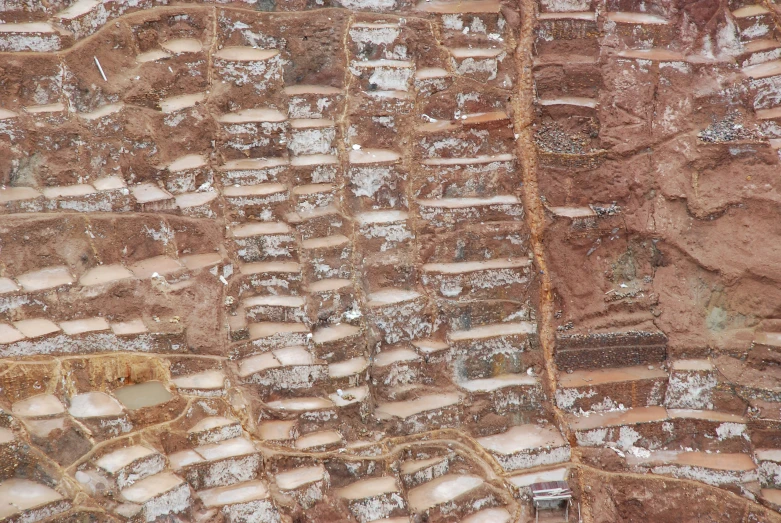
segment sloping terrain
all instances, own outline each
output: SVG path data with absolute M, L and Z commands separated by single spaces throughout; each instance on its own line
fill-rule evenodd
M 0 422 L 0 521 L 357 522 L 533 522 L 530 484 L 567 479 L 574 494 L 568 520 L 585 522 L 781 522 L 781 330 L 780 291 L 781 5 L 750 1 L 499 0 L 314 0 L 172 3 L 147 0 L 0 0 Z M 564 512 L 544 511 L 539 520 L 564 521 Z

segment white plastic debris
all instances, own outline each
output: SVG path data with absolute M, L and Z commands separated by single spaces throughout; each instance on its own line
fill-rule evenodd
M 157 272 L 153 272 L 151 276 L 151 278 L 159 278 L 160 276 Z
M 99 61 L 96 56 L 94 56 L 94 60 L 104 81 L 107 82 L 107 78 L 105 74 Z
M 362 147 L 358 144 L 353 144 L 352 147 L 353 150 L 360 150 L 361 148 Z
M 337 392 L 337 394 L 340 398 L 343 397 L 344 393 L 343 393 L 342 389 L 337 389 L 336 394 Z
M 228 281 L 226 280 L 224 276 L 220 275 L 219 278 L 219 279 L 223 284 L 227 286 L 228 285 Z

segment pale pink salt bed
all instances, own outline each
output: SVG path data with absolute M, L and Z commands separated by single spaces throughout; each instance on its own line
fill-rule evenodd
M 81 419 L 108 416 L 117 416 L 122 414 L 123 410 L 122 406 L 116 399 L 105 393 L 96 391 L 76 395 L 71 398 L 69 413 L 75 418 Z
M 44 485 L 25 479 L 12 478 L 0 483 L 0 518 L 4 519 L 16 514 L 62 500 L 64 497 L 54 490 Z
M 489 450 L 502 454 L 509 455 L 520 451 L 552 446 L 564 446 L 565 442 L 558 430 L 551 426 L 540 426 L 532 424 L 514 426 L 506 432 L 490 436 L 482 437 L 477 440 L 479 444 Z
M 318 432 L 313 432 L 299 437 L 295 443 L 295 448 L 300 449 L 305 449 L 338 443 L 342 442 L 342 437 L 340 433 L 336 431 L 322 431 Z
M 214 507 L 232 504 L 245 503 L 265 499 L 269 497 L 269 493 L 265 483 L 259 480 L 247 482 L 232 485 L 219 487 L 211 489 L 199 491 L 198 496 L 202 501 L 206 507 Z
M 145 478 L 124 489 L 121 493 L 122 497 L 131 502 L 142 504 L 183 484 L 184 480 L 169 472 L 164 472 Z
M 385 476 L 360 480 L 337 490 L 336 494 L 340 497 L 351 500 L 358 500 L 395 492 L 399 492 L 399 490 L 395 477 L 391 476 Z
M 326 472 L 323 465 L 304 467 L 278 473 L 274 477 L 276 483 L 281 490 L 292 490 L 305 485 L 324 479 Z
M 220 370 L 209 370 L 201 372 L 172 378 L 172 381 L 177 388 L 182 389 L 196 389 L 211 390 L 220 389 L 224 386 L 225 378 L 224 372 Z
M 133 446 L 122 448 L 110 453 L 104 455 L 96 461 L 96 465 L 106 471 L 113 474 L 137 460 L 156 454 L 154 450 L 142 445 L 133 445 Z
M 20 417 L 27 418 L 37 418 L 54 416 L 65 412 L 65 408 L 58 398 L 51 394 L 41 394 L 17 402 L 12 405 L 12 413 Z
M 428 509 L 435 506 L 452 500 L 478 487 L 484 483 L 482 478 L 473 475 L 459 474 L 447 474 L 412 489 L 408 493 L 408 499 L 410 507 L 416 512 L 423 512 Z

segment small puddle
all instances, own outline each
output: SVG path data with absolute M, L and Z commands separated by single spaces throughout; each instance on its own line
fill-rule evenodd
M 145 383 L 130 385 L 116 389 L 113 393 L 116 398 L 127 408 L 131 410 L 135 410 L 162 404 L 172 399 L 173 396 L 160 381 L 151 381 Z

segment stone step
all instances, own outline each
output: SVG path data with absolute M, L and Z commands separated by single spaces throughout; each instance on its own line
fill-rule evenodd
M 206 444 L 170 455 L 171 468 L 186 478 L 187 482 L 196 490 L 225 486 L 252 480 L 257 476 L 261 466 L 261 455 L 253 443 L 244 437 L 238 437 Z
M 627 455 L 627 464 L 636 469 L 647 471 L 659 475 L 665 475 L 699 481 L 708 484 L 722 487 L 730 485 L 747 487 L 758 481 L 757 467 L 750 455 L 742 453 L 716 453 L 677 451 L 659 451 L 639 456 Z
M 263 262 L 243 264 L 239 268 L 239 282 L 237 286 L 237 292 L 239 296 L 250 294 L 266 294 L 295 295 L 299 294 L 301 287 L 301 266 L 298 262 L 286 261 L 279 261 L 275 262 Z
M 312 335 L 308 326 L 304 323 L 290 322 L 259 322 L 248 324 L 249 339 L 254 347 L 260 348 L 266 350 L 272 350 L 292 346 L 305 346 L 308 342 Z
M 123 448 L 104 454 L 94 461 L 96 466 L 114 480 L 118 489 L 122 490 L 143 479 L 163 471 L 166 466 L 166 457 L 153 449 L 143 445 L 134 445 L 129 447 Z
M 416 200 L 419 215 L 423 222 L 421 225 L 424 230 L 430 230 L 443 228 L 449 229 L 468 223 L 478 223 L 521 220 L 524 214 L 523 205 L 517 197 L 512 195 L 499 195 L 487 198 L 454 198 L 422 199 Z
M 382 58 L 383 59 L 408 59 L 406 49 L 402 50 L 397 48 L 403 44 L 405 40 L 398 40 L 402 32 L 402 27 L 398 23 L 376 22 L 356 22 L 351 25 L 348 33 L 352 42 L 351 50 L 362 60 Z
M 451 56 L 451 62 L 456 73 L 480 82 L 490 82 L 498 77 L 500 65 L 506 55 L 506 51 L 502 48 L 493 48 L 485 47 L 481 48 L 471 47 L 456 47 L 448 49 Z
M 334 184 L 330 183 L 316 183 L 310 184 L 296 185 L 291 191 L 295 212 L 301 214 L 305 214 L 313 212 L 317 210 L 323 210 L 335 204 L 336 200 L 336 190 Z
M 236 484 L 198 491 L 196 494 L 207 509 L 214 508 L 219 508 L 228 521 L 247 521 L 251 520 L 275 523 L 280 522 L 280 516 L 273 502 L 267 485 L 262 480 L 254 480 Z
M 750 5 L 739 8 L 732 12 L 732 16 L 736 19 L 739 33 L 740 40 L 745 42 L 762 38 L 772 37 L 776 36 L 775 24 L 772 13 L 769 9 L 761 5 Z
M 718 385 L 717 372 L 713 364 L 708 360 L 673 360 L 670 365 L 670 375 L 664 401 L 664 405 L 669 408 L 690 409 L 714 409 L 712 395 Z
M 239 185 L 257 185 L 269 182 L 283 182 L 287 181 L 284 175 L 287 171 L 290 165 L 290 161 L 286 158 L 276 157 L 277 158 L 254 159 L 242 158 L 244 159 L 231 160 L 216 168 L 223 187 L 227 187 Z
M 737 58 L 738 64 L 743 68 L 751 66 L 759 65 L 763 63 L 781 59 L 781 42 L 773 39 L 759 39 L 745 43 L 743 47 L 743 51 Z
M 415 433 L 431 429 L 435 427 L 440 428 L 459 426 L 462 416 L 461 401 L 462 397 L 459 393 L 451 392 L 444 392 L 439 394 L 424 395 L 412 400 L 393 402 L 380 402 L 375 411 L 375 416 L 381 421 L 389 422 L 388 432 L 405 433 Z
M 320 452 L 329 451 L 342 447 L 344 444 L 344 439 L 341 433 L 335 430 L 310 432 L 296 438 L 294 445 L 295 449 L 302 451 Z
M 80 212 L 86 213 L 99 212 L 128 212 L 135 209 L 137 200 L 131 196 L 124 182 L 108 183 L 103 179 L 99 179 L 90 184 L 81 184 L 68 186 L 50 187 L 39 190 L 26 187 L 10 187 L 0 188 L 0 203 L 6 212 L 11 213 L 34 212 Z
M 429 292 L 447 299 L 471 300 L 486 299 L 515 299 L 525 294 L 529 286 L 532 263 L 527 257 L 516 259 L 501 259 L 481 261 L 444 263 L 426 263 L 421 268 L 423 272 L 421 281 Z
M 475 402 L 484 397 L 488 400 L 491 410 L 498 415 L 503 415 L 515 413 L 519 411 L 537 410 L 541 408 L 544 395 L 538 379 L 534 375 L 525 374 L 500 374 L 490 378 L 468 380 L 456 384 L 462 389 L 468 392 Z
M 264 183 L 256 185 L 231 186 L 223 188 L 222 195 L 227 206 L 226 211 L 240 219 L 252 217 L 263 220 L 278 220 L 286 215 L 291 207 L 290 193 L 285 185 L 278 183 Z
M 425 175 L 411 179 L 414 198 L 425 200 L 437 199 L 445 195 L 456 198 L 491 197 L 510 194 L 520 181 L 515 164 L 515 157 L 511 154 L 492 154 L 468 157 L 444 158 L 429 158 L 421 161 Z
M 464 519 L 461 520 L 460 523 L 510 523 L 512 519 L 512 514 L 505 508 L 487 508 L 474 513 Z
M 265 410 L 271 419 L 284 418 L 286 422 L 296 421 L 292 426 L 278 426 L 274 439 L 280 439 L 287 434 L 291 440 L 295 434 L 305 434 L 329 428 L 338 422 L 338 407 L 329 397 L 314 396 L 289 398 L 265 402 Z
M 282 445 L 291 446 L 297 431 L 297 420 L 271 420 L 258 423 L 255 434 L 260 440 Z
M 372 253 L 381 253 L 380 257 L 384 257 L 395 249 L 408 246 L 413 237 L 412 229 L 409 220 L 409 215 L 406 211 L 385 210 L 381 211 L 370 211 L 357 214 L 355 220 L 358 226 L 357 231 L 360 236 L 357 247 L 361 252 Z
M 340 233 L 325 237 L 318 237 L 305 239 L 301 243 L 302 253 L 308 263 L 304 264 L 306 280 L 313 281 L 330 278 L 351 278 L 353 270 L 351 260 L 353 245 L 349 238 Z
M 243 432 L 241 423 L 237 420 L 219 416 L 211 416 L 202 419 L 187 431 L 188 440 L 195 446 L 200 446 L 212 443 L 217 443 L 223 441 L 240 437 Z
M 510 120 L 501 117 L 504 113 L 497 113 L 482 113 L 461 115 L 459 120 L 452 121 L 440 120 L 421 124 L 417 129 L 419 136 L 416 146 L 419 155 L 425 159 L 447 158 L 464 155 L 473 156 L 501 153 L 508 154 L 513 150 L 514 137 Z M 478 132 L 487 136 L 475 136 Z M 453 193 L 447 196 L 458 196 Z M 481 196 L 487 196 L 484 192 Z
M 447 474 L 408 490 L 407 497 L 410 509 L 415 514 L 427 515 L 430 520 L 437 520 L 437 516 L 442 512 L 459 519 L 475 512 L 475 507 L 490 506 L 494 500 L 492 494 L 486 494 L 485 483 L 481 477 L 469 474 Z
M 400 475 L 405 488 L 410 489 L 427 482 L 431 481 L 448 473 L 452 456 L 448 455 L 444 456 L 436 456 L 431 458 L 425 459 L 408 460 L 401 463 L 400 468 Z
M 291 158 L 289 174 L 291 182 L 294 184 L 336 182 L 337 167 L 339 162 L 337 155 L 304 155 Z
M 610 29 L 606 32 L 616 35 L 628 46 L 632 47 L 647 46 L 662 47 L 668 45 L 676 38 L 678 34 L 676 25 L 671 23 L 668 19 L 654 14 L 638 12 L 604 12 L 605 30 L 610 25 Z
M 104 330 L 105 320 L 97 318 L 68 322 L 67 327 L 71 335 L 66 334 L 57 323 L 45 318 L 33 318 L 15 322 L 11 325 L 0 324 L 0 356 L 5 357 L 26 356 L 38 354 L 57 354 L 123 351 L 169 353 L 183 342 L 183 333 L 179 331 L 160 333 L 151 333 L 141 320 L 108 324 L 110 330 Z
M 307 305 L 307 311 L 310 322 L 325 323 L 332 325 L 336 324 L 353 322 L 362 316 L 355 288 L 351 280 L 343 278 L 330 278 L 309 283 L 307 287 L 308 296 Z
M 334 325 L 315 329 L 313 333 L 312 338 L 315 348 L 315 352 L 318 357 L 328 362 L 335 361 L 342 361 L 365 355 L 366 351 L 366 341 L 361 328 L 356 326 L 344 323 Z
M 655 62 L 682 62 L 687 63 L 687 57 L 679 52 L 670 50 L 666 48 L 651 48 L 649 49 L 626 49 L 615 54 L 615 58 L 629 60 L 643 60 Z
M 300 467 L 295 469 L 277 472 L 273 475 L 275 483 L 281 493 L 292 496 L 304 509 L 308 509 L 321 500 L 329 489 L 330 485 L 330 476 L 323 465 L 314 465 L 316 466 Z
M 754 455 L 755 459 L 758 464 L 758 471 L 760 483 L 763 488 L 770 488 L 772 489 L 781 488 L 781 449 L 763 449 L 761 448 L 754 451 Z
M 68 38 L 64 38 L 56 28 L 47 22 L 22 22 L 18 23 L 4 23 L 0 29 L 0 52 L 49 52 L 61 50 L 64 44 L 70 43 Z
M 239 361 L 238 375 L 244 382 L 259 385 L 264 393 L 268 389 L 267 394 L 282 390 L 308 389 L 319 384 L 324 384 L 327 377 L 328 369 L 326 363 L 316 361 L 304 346 L 289 346 L 249 357 Z
M 282 296 L 269 295 L 265 296 L 254 296 L 246 299 L 241 303 L 250 322 L 283 322 L 306 323 L 308 319 L 305 308 L 306 306 L 306 299 L 301 296 Z
M 366 307 L 368 311 L 367 318 L 370 323 L 378 332 L 383 343 L 389 345 L 430 336 L 432 325 L 427 308 L 428 302 L 427 297 L 415 291 L 392 288 L 386 288 L 367 295 Z
M 236 256 L 243 262 L 247 263 L 265 261 L 294 261 L 297 253 L 297 247 L 293 232 L 287 224 L 279 222 L 248 222 L 231 228 L 230 235 L 235 245 Z
M 383 476 L 373 478 L 363 479 L 336 490 L 335 494 L 346 501 L 351 512 L 359 523 L 367 523 L 384 518 L 403 516 L 407 514 L 407 506 L 396 478 L 392 476 Z
M 781 489 L 767 489 L 763 488 L 760 492 L 760 501 L 762 502 L 777 512 L 781 512 Z
M 263 49 L 246 46 L 227 46 L 214 53 L 211 57 L 215 73 L 220 80 L 238 87 L 250 84 L 256 94 L 262 94 L 274 89 L 282 88 L 283 81 L 283 69 L 285 61 L 277 49 Z
M 658 366 L 634 366 L 630 367 L 589 370 L 579 370 L 561 375 L 556 393 L 556 400 L 558 407 L 569 412 L 590 411 L 598 412 L 619 409 L 661 405 L 667 389 L 668 374 Z
M 550 12 L 540 13 L 538 17 L 539 24 L 536 30 L 536 42 L 549 42 L 553 40 L 596 40 L 596 36 L 599 32 L 597 25 L 597 17 L 595 12 L 587 11 L 570 11 L 566 12 Z
M 364 91 L 405 91 L 409 90 L 414 72 L 414 62 L 405 60 L 376 59 L 378 60 L 354 60 L 350 62 L 350 71 L 358 78 L 359 84 Z
M 188 510 L 192 504 L 190 487 L 184 479 L 170 472 L 162 472 L 146 477 L 121 491 L 120 495 L 131 507 L 121 506 L 122 515 L 127 517 L 136 513 L 141 515 L 144 520 L 149 522 L 154 521 L 163 516 L 182 513 Z
M 359 356 L 346 360 L 332 362 L 328 364 L 328 369 L 329 383 L 331 387 L 348 388 L 357 387 L 364 384 L 368 373 L 366 372 L 369 366 L 369 362 L 365 356 Z
M 464 381 L 489 378 L 501 374 L 525 373 L 531 365 L 537 361 L 533 349 L 533 344 L 536 339 L 536 324 L 529 322 L 507 322 L 479 326 L 469 330 L 453 331 L 448 334 L 448 341 L 452 360 L 450 364 L 457 381 Z
M 303 156 L 319 154 L 336 154 L 335 140 L 337 135 L 337 129 L 334 120 L 319 118 L 315 119 L 309 118 L 304 119 L 294 119 L 290 121 L 290 128 L 287 148 L 291 155 L 296 156 Z
M 613 411 L 601 413 L 590 413 L 586 416 L 579 416 L 569 415 L 567 419 L 570 427 L 574 432 L 579 446 L 617 446 L 623 449 L 628 449 L 636 446 L 649 447 L 660 446 L 662 438 L 667 436 L 663 433 L 662 423 L 669 421 L 667 411 L 662 407 L 653 406 L 636 408 L 623 411 Z
M 338 111 L 341 104 L 339 102 L 344 96 L 342 89 L 330 86 L 312 85 L 293 85 L 284 87 L 284 92 L 288 98 L 288 113 L 290 118 L 333 118 L 338 116 Z
M 499 0 L 468 0 L 461 2 L 456 2 L 449 0 L 439 0 L 425 1 L 421 0 L 416 6 L 416 10 L 429 13 L 434 13 L 442 15 L 455 14 L 479 14 L 498 13 L 501 6 Z
M 70 404 L 68 411 L 71 416 L 87 426 L 95 436 L 106 436 L 115 437 L 124 432 L 129 432 L 133 425 L 123 407 L 115 398 L 106 393 L 97 391 L 92 391 L 74 395 L 70 399 Z
M 413 383 L 421 383 L 425 381 L 426 371 L 423 358 L 413 348 L 402 347 L 394 349 L 385 350 L 374 356 L 371 372 L 373 382 L 382 387 L 393 387 Z
M 567 481 L 569 474 L 569 468 L 565 466 L 531 472 L 523 472 L 514 474 L 508 477 L 508 481 L 512 486 L 518 490 L 522 497 L 527 498 L 531 496 L 531 491 L 530 486 L 535 483 L 558 481 Z
M 683 409 L 673 409 L 667 408 L 667 412 L 670 420 L 668 427 L 672 428 L 664 448 L 678 449 L 685 448 L 693 448 L 698 451 L 729 453 L 751 452 L 751 442 L 749 438 L 748 421 L 745 417 L 731 413 L 709 410 Z
M 200 372 L 172 377 L 171 381 L 176 387 L 180 394 L 207 397 L 211 397 L 222 396 L 225 392 L 226 381 L 227 377 L 222 369 L 215 369 Z
M 492 454 L 506 471 L 511 471 L 566 462 L 570 460 L 570 448 L 557 429 L 551 425 L 542 425 L 530 424 L 516 426 L 503 433 L 478 438 L 477 442 Z
M 781 75 L 781 60 L 774 60 L 758 64 L 746 66 L 741 69 L 744 75 L 753 79 L 758 80 Z
M 627 367 L 641 365 L 657 365 L 664 361 L 666 357 L 667 338 L 662 332 L 642 331 L 627 331 L 586 334 L 558 334 L 556 344 L 556 362 L 559 369 L 565 371 L 583 369 L 596 369 L 610 367 Z

